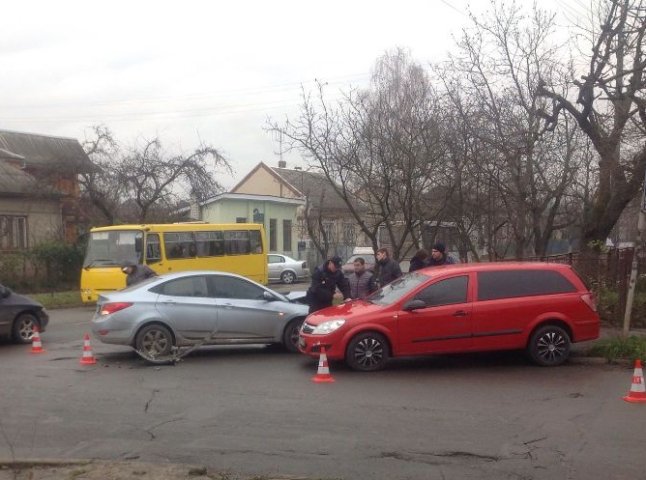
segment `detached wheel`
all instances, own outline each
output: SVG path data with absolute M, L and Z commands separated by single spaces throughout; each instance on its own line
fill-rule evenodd
M 352 369 L 360 371 L 376 371 L 382 369 L 385 365 L 390 355 L 389 346 L 385 337 L 379 333 L 373 332 L 367 332 L 358 335 L 353 338 L 348 345 L 346 352 L 346 362 Z
M 303 318 L 293 320 L 287 325 L 283 334 L 283 344 L 286 350 L 290 352 L 295 353 L 299 351 L 298 349 L 299 333 L 304 320 Z
M 561 364 L 569 358 L 571 347 L 571 341 L 569 335 L 563 328 L 552 325 L 549 325 L 538 328 L 532 335 L 528 345 L 528 353 L 533 362 L 541 366 L 556 366 Z
M 163 325 L 152 324 L 141 329 L 136 336 L 135 346 L 138 351 L 148 357 L 154 358 L 167 356 L 171 351 L 173 344 L 173 339 L 170 330 Z
M 293 284 L 296 280 L 296 276 L 294 272 L 288 271 L 286 271 L 281 274 L 281 281 L 286 284 Z
M 27 344 L 31 342 L 31 339 L 34 332 L 34 327 L 39 326 L 38 318 L 30 313 L 21 313 L 14 321 L 12 329 L 12 338 L 17 343 Z

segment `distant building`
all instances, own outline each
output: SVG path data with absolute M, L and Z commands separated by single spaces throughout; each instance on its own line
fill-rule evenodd
M 64 240 L 71 243 L 76 241 L 84 219 L 80 205 L 79 173 L 89 171 L 94 167 L 76 139 L 0 130 L 0 250 L 9 251 L 26 249 L 46 240 Z

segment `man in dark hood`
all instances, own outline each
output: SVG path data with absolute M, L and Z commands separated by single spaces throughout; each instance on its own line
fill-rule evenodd
M 130 261 L 126 261 L 122 263 L 121 268 L 122 272 L 127 275 L 126 280 L 126 286 L 130 286 L 140 282 L 146 279 L 157 275 L 158 274 L 147 266 L 142 264 L 136 264 Z
M 317 267 L 312 275 L 311 285 L 308 289 L 306 298 L 310 307 L 309 313 L 331 306 L 333 302 L 334 294 L 337 288 L 342 294 L 345 301 L 351 299 L 349 285 L 341 269 L 341 257 L 335 256 L 328 259 L 321 265 Z

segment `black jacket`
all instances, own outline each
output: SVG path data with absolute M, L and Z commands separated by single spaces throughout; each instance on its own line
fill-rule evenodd
M 427 266 L 438 266 L 443 265 L 454 264 L 457 262 L 450 255 L 444 254 L 443 253 L 443 258 L 440 260 L 436 260 L 430 256 L 427 259 Z
M 396 279 L 402 276 L 402 272 L 400 267 L 398 263 L 390 258 L 388 258 L 384 261 L 378 261 L 379 269 L 378 279 L 379 287 L 382 287 L 390 283 Z
M 411 272 L 427 267 L 428 265 L 426 261 L 421 259 L 417 257 L 413 257 L 412 259 L 411 257 L 410 263 L 409 272 Z
M 317 267 L 312 275 L 311 284 L 307 291 L 307 300 L 310 307 L 309 312 L 312 313 L 323 308 L 331 306 L 333 302 L 333 297 L 337 287 L 343 295 L 344 299 L 350 298 L 350 291 L 348 283 L 340 268 L 334 272 L 329 271 L 325 264 Z
M 127 275 L 126 280 L 126 285 L 129 286 L 133 285 L 151 277 L 157 276 L 157 273 L 145 265 L 139 264 L 137 265 L 132 265 L 133 269 L 131 273 Z

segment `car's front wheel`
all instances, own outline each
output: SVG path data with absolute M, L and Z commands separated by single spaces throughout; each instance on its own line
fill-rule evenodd
M 13 340 L 17 343 L 27 344 L 31 342 L 32 336 L 34 332 L 34 328 L 39 326 L 38 319 L 31 313 L 21 313 L 14 321 L 12 331 Z
M 296 276 L 294 272 L 288 271 L 286 271 L 281 274 L 281 281 L 286 284 L 293 284 L 296 280 Z
M 349 342 L 346 352 L 346 362 L 352 369 L 362 371 L 374 371 L 382 369 L 385 365 L 390 355 L 388 342 L 384 336 L 375 332 L 366 332 L 357 335 Z
M 299 333 L 304 320 L 303 318 L 299 318 L 291 321 L 287 326 L 283 334 L 283 344 L 286 350 L 290 352 L 298 352 Z
M 173 338 L 169 329 L 162 325 L 156 324 L 152 324 L 146 326 L 139 331 L 136 337 L 135 348 L 145 356 L 153 358 L 167 356 L 171 351 L 173 344 Z
M 547 325 L 537 329 L 531 336 L 528 346 L 528 353 L 533 362 L 541 366 L 556 366 L 561 364 L 569 358 L 571 347 L 571 342 L 570 337 L 564 329 L 555 325 Z

